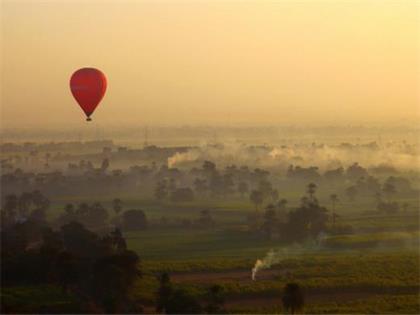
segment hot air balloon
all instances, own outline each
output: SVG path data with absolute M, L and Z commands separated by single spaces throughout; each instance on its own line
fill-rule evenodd
M 76 100 L 86 115 L 87 117 L 86 121 L 91 121 L 90 117 L 102 99 L 105 93 L 107 85 L 107 81 L 105 76 L 100 70 L 93 68 L 82 68 L 73 73 L 70 80 L 70 88 L 73 95 Z

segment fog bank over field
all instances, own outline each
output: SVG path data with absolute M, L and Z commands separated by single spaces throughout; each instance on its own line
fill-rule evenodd
M 314 143 L 309 145 L 296 144 L 277 146 L 266 145 L 256 146 L 248 146 L 244 144 L 232 143 L 226 143 L 223 145 L 216 145 L 208 144 L 195 148 L 191 148 L 187 152 L 177 153 L 168 159 L 168 167 L 181 167 L 190 164 L 199 164 L 206 160 L 217 161 L 219 165 L 227 166 L 231 164 L 248 165 L 252 165 L 260 167 L 280 167 L 285 168 L 292 164 L 304 167 L 317 166 L 323 171 L 330 169 L 341 167 L 347 167 L 356 162 L 366 167 L 389 167 L 401 170 L 414 170 L 419 169 L 419 147 L 405 143 L 393 144 L 389 143 L 385 144 L 379 144 L 375 142 L 357 145 L 346 143 L 335 145 L 327 145 Z

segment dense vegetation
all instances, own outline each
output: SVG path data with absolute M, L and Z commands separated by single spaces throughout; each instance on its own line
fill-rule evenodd
M 53 154 L 39 158 L 40 153 L 13 153 L 20 157 L 3 161 L 1 181 L 3 186 L 1 215 L 2 257 L 2 313 L 140 313 L 268 313 L 304 310 L 309 313 L 420 313 L 419 290 L 419 178 L 416 172 L 401 171 L 388 166 L 364 167 L 358 163 L 321 169 L 313 166 L 290 165 L 261 167 L 229 165 L 208 160 L 182 164 L 179 168 L 158 162 L 183 153 L 188 149 L 146 148 L 143 152 L 144 164 L 118 169 L 111 168 L 118 160 L 107 147 L 98 154 L 91 153 L 92 161 L 88 158 L 74 162 L 77 157 Z M 42 171 L 25 169 L 24 157 L 45 162 Z M 248 147 L 254 157 L 267 150 L 263 147 Z M 251 272 L 258 261 L 263 265 L 252 281 Z M 129 150 L 120 149 L 116 156 L 131 155 Z

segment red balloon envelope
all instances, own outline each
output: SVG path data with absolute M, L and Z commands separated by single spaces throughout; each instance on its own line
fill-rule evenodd
M 74 72 L 70 80 L 70 88 L 73 95 L 76 100 L 82 109 L 85 113 L 87 117 L 87 121 L 91 121 L 90 117 L 102 99 L 105 93 L 107 85 L 106 77 L 101 71 L 94 68 L 82 68 Z

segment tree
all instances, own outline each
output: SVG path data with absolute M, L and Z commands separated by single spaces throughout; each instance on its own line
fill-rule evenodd
M 91 227 L 100 227 L 105 225 L 108 218 L 108 214 L 107 210 L 103 207 L 101 203 L 97 202 L 90 207 L 89 208 L 87 215 L 84 222 L 87 225 Z
M 168 304 L 171 296 L 173 292 L 172 285 L 168 273 L 165 272 L 158 276 L 159 286 L 159 288 L 157 292 L 156 307 L 156 311 L 162 313 L 167 313 L 166 310 Z
M 383 187 L 382 189 L 384 193 L 387 197 L 388 201 L 390 200 L 392 196 L 396 193 L 396 189 L 394 185 L 392 183 L 388 182 L 386 182 Z
M 396 202 L 389 202 L 391 201 L 385 202 L 382 201 L 378 203 L 377 207 L 378 211 L 384 212 L 390 214 L 394 214 L 398 212 L 400 208 L 400 205 Z
M 104 256 L 100 258 L 94 263 L 92 273 L 92 295 L 97 303 L 101 304 L 105 309 L 106 313 L 122 313 L 121 311 L 126 307 L 127 303 L 129 290 L 134 284 L 136 279 L 141 276 L 138 269 L 139 257 L 135 252 L 126 250 L 120 253 L 113 254 Z
M 18 207 L 20 216 L 25 217 L 28 215 L 32 201 L 32 194 L 27 192 L 25 192 L 21 194 L 18 199 Z
M 103 254 L 103 249 L 101 245 L 98 241 L 99 240 L 98 236 L 94 233 L 86 229 L 81 223 L 77 222 L 72 222 L 62 226 L 60 230 L 60 236 L 64 248 L 76 256 L 87 258 L 88 257 L 95 258 Z
M 6 211 L 10 213 L 15 213 L 17 209 L 18 205 L 18 199 L 16 195 L 14 194 L 10 194 L 5 197 L 5 202 L 3 208 Z
M 128 249 L 127 248 L 126 242 L 124 238 L 120 229 L 115 227 L 114 231 L 110 232 L 111 233 L 102 240 L 110 242 L 108 246 L 112 249 L 113 252 L 123 252 Z
M 76 257 L 71 253 L 67 251 L 62 251 L 64 252 L 59 253 L 56 260 L 55 265 L 55 271 L 57 276 L 57 280 L 63 291 L 67 292 L 69 285 L 72 284 L 77 283 L 80 274 L 78 269 L 79 267 Z
M 226 191 L 225 186 L 224 177 L 219 174 L 216 169 L 212 174 L 209 179 L 209 189 L 211 193 L 214 197 L 218 197 L 224 195 L 226 195 Z
M 409 193 L 413 191 L 412 185 L 409 179 L 408 179 L 404 177 L 399 177 L 391 176 L 386 179 L 385 184 L 388 183 L 393 185 L 398 193 Z
M 234 183 L 232 178 L 232 174 L 224 174 L 223 178 L 222 179 L 222 188 L 223 186 L 222 194 L 225 195 L 232 194 L 234 191 Z
M 367 177 L 368 175 L 368 173 L 366 169 L 362 167 L 357 163 L 354 163 L 354 164 L 348 167 L 346 171 L 346 176 L 353 180 L 357 180 L 362 177 Z
M 277 202 L 277 201 L 279 198 L 279 193 L 277 189 L 273 189 L 271 192 L 270 196 L 273 203 Z
M 171 193 L 176 190 L 177 186 L 176 180 L 174 178 L 170 178 L 169 180 L 168 187 L 168 191 Z
M 283 293 L 282 300 L 283 306 L 286 311 L 290 311 L 291 314 L 295 314 L 295 312 L 300 310 L 303 309 L 304 305 L 304 295 L 302 290 L 298 284 L 296 283 L 288 283 L 285 287 Z
M 129 210 L 124 212 L 123 215 L 123 226 L 128 230 L 138 230 L 145 229 L 147 226 L 147 219 L 145 213 L 141 210 L 136 210 L 132 209 L 134 210 Z
M 331 194 L 330 196 L 330 200 L 332 204 L 332 222 L 334 226 L 336 218 L 335 208 L 336 204 L 339 200 L 337 194 Z
M 238 184 L 238 189 L 237 187 L 239 194 L 240 192 L 241 197 L 243 197 L 245 193 L 247 193 L 249 190 L 248 184 L 245 182 L 243 181 Z
M 14 223 L 16 219 L 18 204 L 18 199 L 16 195 L 14 194 L 10 194 L 5 197 L 5 201 L 3 207 L 1 219 L 1 223 L 3 227 L 6 226 L 10 225 Z
M 283 198 L 284 199 L 279 200 L 277 204 L 277 208 L 280 210 L 284 211 L 286 210 L 286 206 L 288 202 L 287 200 Z
M 65 205 L 64 210 L 67 215 L 74 215 L 75 213 L 75 208 L 73 204 L 69 203 Z
M 341 180 L 343 178 L 344 170 L 342 167 L 339 167 L 339 168 L 331 170 L 327 170 L 324 174 L 325 179 L 328 181 L 333 182 Z
M 356 187 L 355 186 L 352 186 L 348 187 L 345 191 L 345 192 L 347 196 L 350 201 L 354 201 L 358 193 L 358 191 Z
M 258 207 L 262 204 L 264 199 L 263 198 L 263 194 L 258 190 L 253 190 L 250 195 L 250 199 L 251 201 L 255 206 L 256 211 L 258 211 Z
M 216 164 L 210 161 L 207 161 L 207 160 L 203 162 L 203 167 L 202 165 L 203 170 L 207 175 L 211 174 L 216 171 Z
M 34 205 L 36 209 L 40 209 L 45 210 L 50 206 L 50 202 L 47 197 L 44 196 L 39 190 L 35 190 L 32 194 L 32 196 L 31 198 Z
M 136 253 L 126 250 L 125 241 L 118 229 L 105 237 L 101 237 L 86 229 L 79 223 L 73 222 L 62 226 L 59 231 L 54 231 L 44 225 L 28 220 L 1 231 L 2 249 L 2 266 L 1 271 L 2 281 L 11 285 L 25 284 L 30 285 L 46 285 L 52 282 L 60 286 L 65 291 L 72 290 L 71 295 L 86 301 L 90 301 L 103 308 L 98 312 L 115 313 L 129 313 L 132 309 L 129 302 L 129 292 L 136 279 L 141 275 L 138 263 L 139 259 Z M 80 311 L 73 312 L 69 313 L 79 313 Z M 47 309 L 51 311 L 55 309 Z
M 182 289 L 177 289 L 171 294 L 166 306 L 166 314 L 198 314 L 202 312 L 202 308 L 197 299 L 186 291 Z
M 207 306 L 205 307 L 206 313 L 211 314 L 219 314 L 226 313 L 224 308 L 225 298 L 223 287 L 219 285 L 214 285 L 209 288 L 207 296 Z
M 168 314 L 196 314 L 201 313 L 202 310 L 200 305 L 196 299 L 185 291 L 179 289 L 177 290 L 173 289 L 171 281 L 169 277 L 168 273 L 165 272 L 158 276 L 159 288 L 157 292 L 156 305 L 156 311 L 161 313 Z
M 122 210 L 122 202 L 119 198 L 115 198 L 113 201 L 113 209 L 117 216 Z
M 162 180 L 158 182 L 155 191 L 155 198 L 160 201 L 166 199 L 168 195 L 168 189 L 166 180 Z
M 90 209 L 89 205 L 86 203 L 80 203 L 76 211 L 77 216 L 82 217 L 87 216 L 90 210 Z
M 317 185 L 313 183 L 309 183 L 307 186 L 307 194 L 308 194 L 311 201 L 314 201 L 314 195 L 316 191 Z
M 102 161 L 100 169 L 102 172 L 106 172 L 106 171 L 109 167 L 109 161 L 106 157 L 105 159 L 102 160 L 104 161 Z
M 259 190 L 262 194 L 263 199 L 265 199 L 272 196 L 271 195 L 271 194 L 273 190 L 272 185 L 268 180 L 261 180 L 259 183 L 258 188 L 258 192 Z
M 42 208 L 35 208 L 30 214 L 29 219 L 33 221 L 44 222 L 46 221 L 46 213 L 44 209 Z
M 378 204 L 382 203 L 382 196 L 381 192 L 376 192 L 373 197 L 374 197 L 376 204 L 376 205 L 380 205 Z
M 262 226 L 262 230 L 264 234 L 267 239 L 271 239 L 276 228 L 278 224 L 278 222 L 274 205 L 270 204 L 266 209 L 264 216 L 264 221 Z
M 283 198 L 284 199 L 279 200 L 277 204 L 278 214 L 278 219 L 281 224 L 286 223 L 287 219 L 287 205 L 288 201 L 287 200 Z
M 198 178 L 196 178 L 194 182 L 194 188 L 197 193 L 203 195 L 207 192 L 208 188 L 207 184 L 207 180 Z
M 307 196 L 301 199 L 302 202 L 300 207 L 288 213 L 288 222 L 287 227 L 288 231 L 287 235 L 293 240 L 298 241 L 302 241 L 308 238 L 308 237 L 315 238 L 322 232 L 326 231 L 326 224 L 328 220 L 327 209 L 324 207 L 320 206 L 316 198 L 313 195 L 311 200 Z

